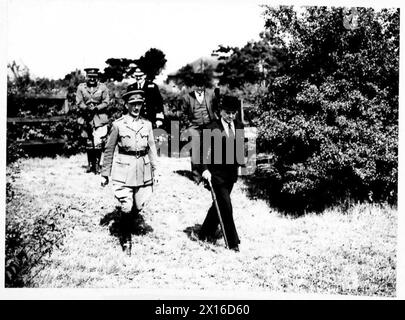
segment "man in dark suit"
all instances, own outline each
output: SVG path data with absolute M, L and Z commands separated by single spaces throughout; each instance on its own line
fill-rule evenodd
M 134 72 L 131 76 L 135 78 L 136 82 L 128 86 L 127 91 L 139 90 L 143 90 L 145 94 L 145 105 L 141 112 L 142 112 L 141 116 L 150 121 L 151 121 L 154 128 L 159 127 L 163 124 L 164 115 L 163 111 L 163 100 L 159 88 L 155 83 L 148 79 L 143 71 L 138 67 L 136 67 Z
M 244 164 L 244 127 L 242 123 L 236 120 L 236 115 L 240 104 L 238 99 L 234 97 L 226 96 L 221 99 L 219 106 L 219 112 L 220 118 L 215 120 L 207 126 L 203 135 L 203 150 L 206 149 L 202 166 L 202 177 L 206 180 L 210 180 L 216 196 L 220 212 L 223 222 L 225 235 L 227 239 L 229 248 L 235 251 L 239 251 L 239 246 L 240 241 L 236 229 L 233 218 L 233 210 L 230 195 L 238 176 L 238 167 Z M 215 234 L 219 224 L 218 212 L 214 203 L 213 203 L 198 234 L 199 240 L 207 240 L 215 238 Z M 208 142 L 208 148 L 204 147 Z

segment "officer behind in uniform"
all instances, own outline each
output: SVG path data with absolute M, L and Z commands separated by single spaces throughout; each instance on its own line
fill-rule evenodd
M 80 109 L 81 113 L 81 117 L 79 117 L 78 121 L 83 127 L 81 136 L 86 140 L 86 147 L 88 162 L 87 172 L 99 173 L 99 168 L 103 145 L 108 133 L 107 124 L 108 126 L 108 115 L 105 113 L 109 102 L 109 97 L 108 88 L 103 84 L 98 81 L 99 74 L 98 72 L 99 68 L 86 68 L 86 82 L 79 85 L 77 89 L 76 98 L 76 103 Z
M 155 83 L 147 79 L 145 73 L 138 67 L 136 67 L 134 72 L 131 76 L 135 78 L 136 82 L 128 86 L 128 91 L 137 90 L 143 90 L 145 94 L 145 105 L 141 112 L 141 116 L 145 118 L 151 122 L 154 128 L 156 127 L 160 127 L 163 123 L 164 116 L 163 111 L 163 100 L 158 87 Z
M 152 195 L 152 188 L 154 180 L 154 174 L 156 167 L 157 155 L 152 128 L 151 122 L 145 119 L 140 116 L 141 110 L 144 104 L 144 93 L 140 90 L 128 91 L 123 95 L 128 113 L 113 122 L 111 131 L 106 146 L 101 174 L 104 180 L 103 185 L 108 184 L 110 175 L 112 182 L 112 187 L 116 198 L 121 203 L 121 211 L 128 216 L 130 215 L 135 227 L 147 232 L 152 230 L 149 226 L 145 224 L 143 218 L 140 213 L 149 197 Z M 118 146 L 118 153 L 114 156 L 115 147 Z
M 236 229 L 233 218 L 233 210 L 230 195 L 234 184 L 237 180 L 239 166 L 244 165 L 244 127 L 242 123 L 236 120 L 236 115 L 240 106 L 238 98 L 225 96 L 219 104 L 220 118 L 216 120 L 206 127 L 211 130 L 213 136 L 219 135 L 218 140 L 222 145 L 215 144 L 210 141 L 207 153 L 204 157 L 204 161 L 202 165 L 202 177 L 207 180 L 210 180 L 216 196 L 226 235 L 228 242 L 229 248 L 235 251 L 239 251 L 239 246 L 240 241 Z M 216 233 L 219 223 L 218 214 L 214 203 L 213 203 L 197 236 L 201 240 L 211 240 L 216 238 Z M 219 157 L 214 153 L 220 152 Z M 221 160 L 217 162 L 218 157 Z
M 211 122 L 218 118 L 214 105 L 214 93 L 206 89 L 207 81 L 203 73 L 195 73 L 193 81 L 194 83 L 193 90 L 189 92 L 183 97 L 181 111 L 184 117 L 188 127 L 188 132 L 192 139 L 191 169 L 194 181 L 198 184 L 201 180 L 201 176 L 199 173 L 199 167 L 202 161 L 202 152 L 200 151 L 202 130 Z

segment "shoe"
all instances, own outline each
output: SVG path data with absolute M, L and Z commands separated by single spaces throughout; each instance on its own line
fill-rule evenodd
M 223 236 L 222 230 L 220 228 L 218 229 L 217 229 L 215 233 L 212 237 L 216 240 L 218 240 L 222 238 Z
M 216 244 L 217 240 L 218 239 L 214 236 L 207 236 L 204 240 L 210 243 L 215 244 Z
M 86 173 L 90 173 L 92 170 L 91 164 L 88 164 L 86 169 Z
M 228 248 L 231 250 L 236 251 L 234 252 L 239 252 L 240 251 L 238 245 L 237 245 L 233 247 Z
M 193 241 L 199 241 L 201 240 L 199 235 L 197 231 L 193 230 L 192 230 L 189 235 L 189 238 Z

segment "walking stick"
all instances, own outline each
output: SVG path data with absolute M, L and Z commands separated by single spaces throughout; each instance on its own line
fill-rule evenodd
M 225 242 L 226 247 L 229 248 L 228 240 L 226 234 L 223 222 L 219 208 L 215 193 L 210 180 L 208 180 L 208 181 L 210 188 L 213 201 L 215 205 L 218 216 L 220 223 L 221 227 Z

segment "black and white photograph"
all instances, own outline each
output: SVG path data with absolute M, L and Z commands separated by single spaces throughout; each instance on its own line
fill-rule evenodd
M 396 299 L 402 296 L 398 283 L 402 251 L 398 203 L 399 196 L 400 10 L 398 2 L 349 1 L 308 3 L 288 1 L 84 0 L 2 0 L 2 65 L 1 102 L 3 160 L 1 234 L 5 249 L 1 272 L 3 298 L 48 299 L 61 298 L 104 299 L 108 297 L 130 299 Z M 173 313 L 173 309 L 155 309 L 156 316 Z

